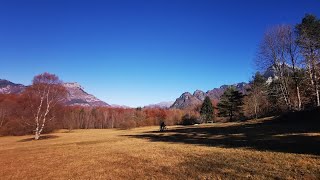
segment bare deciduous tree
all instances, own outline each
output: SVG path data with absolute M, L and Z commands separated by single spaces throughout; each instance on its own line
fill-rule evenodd
M 43 73 L 34 77 L 33 83 L 25 92 L 28 97 L 30 103 L 30 107 L 33 115 L 35 126 L 35 138 L 37 141 L 42 133 L 47 122 L 54 119 L 56 117 L 52 113 L 52 109 L 59 103 L 64 101 L 67 94 L 66 90 L 62 83 L 56 75 L 47 73 Z
M 302 102 L 301 103 L 300 88 L 300 80 L 298 75 L 299 71 L 298 69 L 301 61 L 299 57 L 299 49 L 297 44 L 296 41 L 297 40 L 294 32 L 292 27 L 288 25 L 284 25 L 284 26 L 279 27 L 282 28 L 284 41 L 286 49 L 285 50 L 287 62 L 291 65 L 292 71 L 292 76 L 294 83 L 297 99 L 297 104 L 296 108 L 297 110 L 301 110 Z
M 306 15 L 303 19 L 301 23 L 296 26 L 296 29 L 298 33 L 298 44 L 301 48 L 301 51 L 305 59 L 305 62 L 307 70 L 311 85 L 312 85 L 315 93 L 316 101 L 316 105 L 320 107 L 320 99 L 318 83 L 319 79 L 320 47 L 320 20 L 315 17 L 316 16 L 310 15 Z
M 266 80 L 260 73 L 256 73 L 256 74 L 253 78 L 253 79 L 250 83 L 250 87 L 248 90 L 248 94 L 249 95 L 245 96 L 244 103 L 244 109 L 245 115 L 249 117 L 253 117 L 257 119 L 263 115 L 264 115 L 268 105 L 267 94 L 267 85 Z
M 5 121 L 6 115 L 7 117 L 7 113 L 5 109 L 5 108 L 0 106 L 0 128 L 1 128 Z
M 286 37 L 287 33 L 286 26 L 276 26 L 267 31 L 262 42 L 261 42 L 257 59 L 259 64 L 262 64 L 263 67 L 268 68 L 272 67 L 275 75 L 278 81 L 279 89 L 281 93 L 281 96 L 285 103 L 288 109 L 292 109 L 292 104 L 290 96 L 289 85 L 289 78 L 290 76 L 288 71 L 287 54 L 287 46 Z

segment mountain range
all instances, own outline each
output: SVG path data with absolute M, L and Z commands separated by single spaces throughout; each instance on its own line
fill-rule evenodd
M 231 86 L 235 87 L 237 90 L 246 95 L 247 91 L 247 90 L 250 86 L 250 84 L 245 82 L 240 82 L 242 83 L 238 83 L 231 85 L 223 85 L 218 88 L 215 88 L 206 92 L 200 91 L 202 90 L 196 90 L 192 95 L 189 91 L 184 93 L 178 98 L 176 100 L 171 107 L 171 108 L 176 109 L 190 109 L 194 108 L 199 105 L 203 102 L 206 96 L 207 96 L 214 102 L 219 102 L 220 98 L 226 89 Z M 271 66 L 262 74 L 266 80 L 266 83 L 269 84 L 275 79 L 277 79 L 276 75 L 275 74 L 275 67 Z M 287 71 L 291 71 L 292 69 L 289 65 L 285 65 L 287 70 Z
M 219 88 L 215 88 L 206 92 L 200 91 L 202 90 L 197 90 L 192 94 L 188 92 L 183 93 L 180 97 L 176 99 L 176 101 L 161 102 L 156 104 L 151 104 L 143 107 L 146 108 L 153 108 L 170 109 L 168 108 L 177 109 L 186 109 L 193 108 L 202 103 L 206 96 L 209 96 L 211 100 L 215 101 L 219 101 L 220 97 L 229 86 L 228 85 L 224 85 Z M 96 107 L 100 106 L 105 107 L 125 108 L 129 108 L 128 106 L 116 105 L 110 105 L 107 103 L 86 92 L 83 87 L 79 84 L 74 82 L 75 83 L 63 83 L 63 86 L 66 88 L 68 92 L 66 104 L 72 106 Z M 23 92 L 27 87 L 27 86 L 21 84 L 17 84 L 6 80 L 0 79 L 0 94 L 18 94 Z M 245 93 L 249 85 L 243 82 L 238 84 L 230 85 L 236 87 L 240 92 Z
M 99 106 L 107 107 L 111 106 L 107 103 L 84 91 L 84 88 L 77 83 L 63 83 L 63 85 L 67 90 L 68 93 L 67 98 L 66 104 L 68 105 L 75 106 L 98 107 Z M 7 80 L 0 79 L 0 94 L 18 94 L 23 92 L 27 87 L 27 86 L 20 84 L 16 84 Z
M 170 109 L 168 108 L 177 109 L 191 109 L 201 104 L 204 100 L 207 95 L 212 101 L 217 102 L 221 99 L 220 98 L 226 89 L 231 86 L 235 87 L 236 89 L 245 94 L 247 89 L 249 88 L 249 83 L 242 82 L 231 85 L 224 85 L 213 89 L 206 92 L 200 90 L 196 90 L 192 95 L 189 91 L 184 93 L 178 98 L 174 101 L 163 102 L 155 104 L 151 104 L 144 107 L 145 108 L 155 108 Z M 125 108 L 129 108 L 131 107 L 120 105 L 110 105 L 107 103 L 86 92 L 80 84 L 76 83 L 64 83 L 63 85 L 67 88 L 68 94 L 66 104 L 73 106 L 77 105 L 79 106 L 96 107 L 101 106 L 106 107 Z M 24 91 L 27 86 L 20 84 L 16 84 L 7 80 L 0 79 L 0 94 L 18 94 Z M 267 83 L 270 83 L 275 77 L 274 68 L 270 67 L 263 75 L 267 79 Z
M 240 83 L 239 83 L 231 85 L 224 85 L 219 88 L 215 88 L 206 92 L 200 91 L 202 90 L 196 90 L 192 95 L 190 92 L 186 92 L 184 93 L 178 98 L 176 100 L 171 107 L 171 108 L 176 109 L 186 109 L 193 108 L 197 106 L 203 102 L 206 96 L 207 96 L 213 101 L 218 101 L 221 99 L 220 98 L 226 89 L 231 86 L 235 87 L 236 89 L 245 94 L 247 89 L 249 88 L 249 84 L 244 82 Z

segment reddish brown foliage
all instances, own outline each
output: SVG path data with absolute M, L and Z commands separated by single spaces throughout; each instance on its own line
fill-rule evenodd
M 65 107 L 62 119 L 62 128 L 73 129 L 86 129 L 93 128 L 97 129 L 114 128 L 131 128 L 145 126 L 159 125 L 163 121 L 169 125 L 179 124 L 183 115 L 186 113 L 184 111 L 178 110 L 150 109 L 133 109 L 113 108 L 109 108 L 99 107 L 95 108 L 81 107 Z
M 44 129 L 44 133 L 52 132 L 54 130 L 63 128 L 71 130 L 72 129 L 97 129 L 118 128 L 125 129 L 144 126 L 158 125 L 163 121 L 168 125 L 180 124 L 182 117 L 186 114 L 197 114 L 196 112 L 192 111 L 173 110 L 155 109 L 126 109 L 120 108 L 98 107 L 89 107 L 69 106 L 57 105 L 52 110 L 49 116 L 54 118 L 54 120 L 48 121 Z M 34 133 L 34 128 L 35 130 L 33 109 L 31 108 L 29 99 L 31 95 L 25 94 L 20 95 L 0 95 L 0 135 L 22 135 Z
M 44 73 L 34 77 L 33 84 L 24 91 L 23 94 L 15 95 L 0 95 L 0 135 L 21 135 L 35 133 L 36 139 L 39 138 L 41 133 L 51 132 L 55 129 L 65 128 L 70 130 L 73 129 L 95 129 L 118 128 L 123 128 L 125 129 L 144 126 L 158 125 L 162 122 L 164 122 L 168 125 L 180 124 L 182 118 L 186 113 L 191 114 L 198 114 L 192 111 L 153 109 L 127 109 L 119 108 L 97 107 L 72 107 L 62 105 L 67 93 L 66 89 L 61 84 L 61 82 L 55 74 Z

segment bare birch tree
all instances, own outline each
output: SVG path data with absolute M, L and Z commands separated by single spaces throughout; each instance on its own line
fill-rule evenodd
M 62 83 L 56 75 L 47 73 L 43 73 L 34 77 L 33 82 L 31 86 L 27 88 L 26 92 L 25 92 L 28 97 L 30 105 L 31 110 L 33 115 L 35 128 L 35 140 L 39 139 L 42 133 L 47 122 L 53 120 L 55 117 L 52 111 L 55 106 L 59 103 L 61 103 L 65 100 L 67 92 L 65 88 Z

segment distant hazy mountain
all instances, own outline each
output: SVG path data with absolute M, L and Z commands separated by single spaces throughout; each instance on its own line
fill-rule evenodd
M 243 93 L 246 93 L 246 89 L 250 86 L 249 85 L 248 83 L 241 82 L 243 83 L 240 83 L 232 85 L 224 85 L 219 88 L 215 88 L 206 92 L 200 91 L 202 90 L 197 90 L 192 94 L 188 92 L 183 93 L 180 97 L 176 99 L 176 100 L 171 107 L 171 108 L 178 109 L 184 109 L 193 108 L 197 106 L 203 102 L 206 96 L 208 96 L 211 100 L 218 101 L 220 101 L 219 100 L 221 96 L 228 87 L 232 86 L 236 88 L 238 90 Z
M 171 107 L 173 105 L 174 101 L 169 101 L 167 102 L 162 102 L 155 104 L 151 104 L 144 107 L 145 108 L 154 108 L 167 109 Z
M 111 106 L 92 95 L 85 92 L 83 88 L 77 83 L 64 83 L 63 85 L 65 86 L 68 92 L 66 105 L 76 106 L 75 105 L 92 107 L 101 106 Z M 16 84 L 9 81 L 0 79 L 0 94 L 18 94 L 22 92 L 26 89 L 27 86 L 20 84 Z
M 132 108 L 128 106 L 115 104 L 111 104 L 110 106 L 114 108 L 120 108 L 129 109 Z

